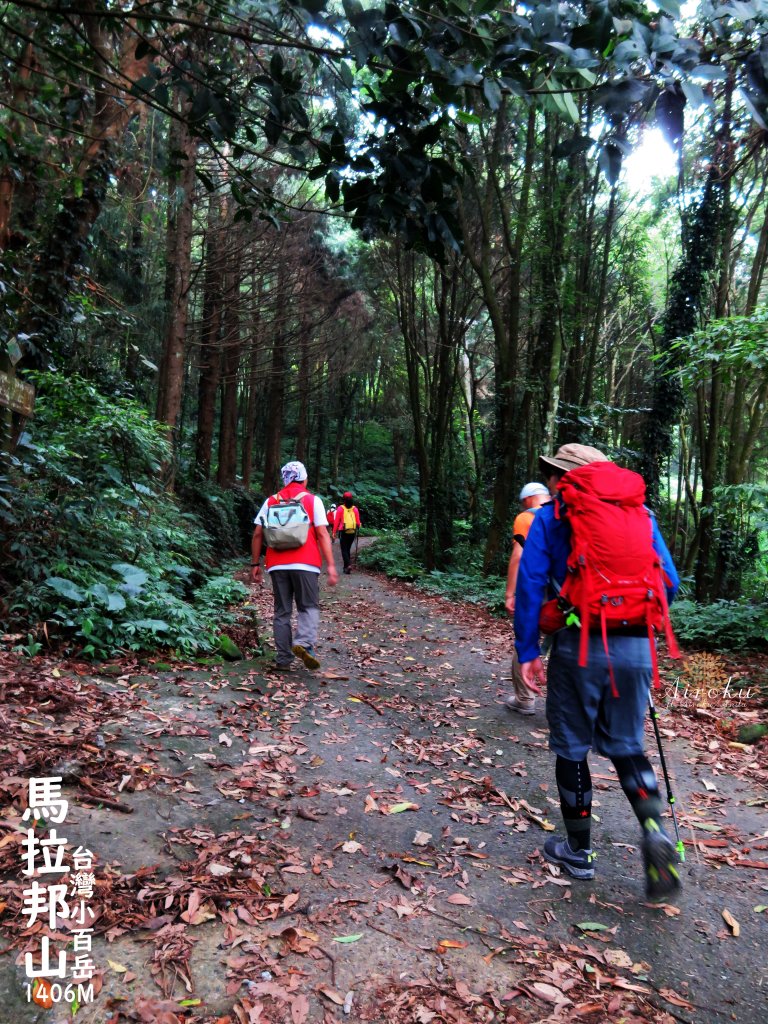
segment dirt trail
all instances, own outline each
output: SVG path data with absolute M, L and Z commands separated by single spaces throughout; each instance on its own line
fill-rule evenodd
M 108 750 L 129 766 L 130 783 L 115 797 L 133 813 L 80 803 L 73 787 L 65 836 L 93 851 L 99 862 L 97 939 L 92 958 L 103 972 L 101 994 L 77 1014 L 79 1022 L 162 1021 L 175 1000 L 201 1000 L 184 1011 L 194 1021 L 342 1021 L 451 1022 L 534 1021 L 684 1021 L 762 1024 L 768 1019 L 767 913 L 752 909 L 768 902 L 768 871 L 732 866 L 738 857 L 768 860 L 766 793 L 719 768 L 717 747 L 708 759 L 679 737 L 665 740 L 688 843 L 683 892 L 674 907 L 645 905 L 637 845 L 639 831 L 607 761 L 594 757 L 597 869 L 594 883 L 572 882 L 542 860 L 540 850 L 551 824 L 560 825 L 543 710 L 531 719 L 511 715 L 502 704 L 508 669 L 504 626 L 359 572 L 324 590 L 319 672 L 275 675 L 266 659 L 219 667 L 97 679 L 107 706 L 121 710 L 99 726 Z M 23 973 L 6 951 L 0 967 L 0 1020 L 14 1024 L 70 1020 L 63 1008 L 41 1011 L 23 999 Z M 740 926 L 737 938 L 722 916 L 725 909 Z

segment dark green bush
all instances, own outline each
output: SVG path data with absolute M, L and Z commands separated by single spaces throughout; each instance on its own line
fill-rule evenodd
M 383 573 L 393 579 L 413 581 L 422 579 L 425 573 L 423 566 L 418 561 L 402 533 L 386 532 L 371 545 L 360 549 L 358 559 L 361 566 Z
M 178 490 L 179 501 L 185 509 L 198 517 L 213 544 L 213 550 L 219 558 L 238 555 L 249 549 L 255 515 L 261 504 L 249 491 L 241 487 L 224 490 L 209 482 L 196 482 L 183 484 Z
M 504 601 L 505 586 L 503 581 L 497 576 L 484 577 L 478 568 L 476 571 L 461 572 L 457 571 L 440 571 L 434 570 L 423 577 L 418 584 L 420 588 L 439 594 L 455 601 L 481 605 L 494 614 L 501 614 L 505 612 Z
M 48 373 L 37 376 L 38 398 L 32 436 L 26 438 L 11 473 L 7 502 L 0 511 L 0 555 L 4 568 L 0 590 L 0 624 L 5 632 L 31 634 L 38 643 L 46 633 L 80 648 L 84 654 L 101 658 L 122 651 L 166 646 L 188 653 L 215 648 L 218 627 L 224 618 L 222 609 L 246 591 L 229 577 L 217 577 L 211 540 L 196 515 L 182 511 L 176 499 L 157 486 L 163 465 L 171 460 L 163 428 L 130 399 L 104 397 L 89 381 Z
M 764 603 L 753 603 L 745 601 L 717 601 L 707 605 L 699 604 L 691 600 L 683 599 L 675 602 L 671 607 L 671 617 L 675 633 L 679 641 L 693 647 L 711 650 L 728 650 L 765 647 L 768 643 L 768 605 Z

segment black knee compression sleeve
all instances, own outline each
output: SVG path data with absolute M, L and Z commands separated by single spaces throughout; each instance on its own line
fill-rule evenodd
M 649 819 L 660 820 L 662 802 L 655 773 L 647 757 L 643 754 L 612 758 L 621 786 L 641 824 Z
M 556 763 L 556 778 L 563 817 L 571 849 L 590 849 L 592 789 L 591 776 L 587 760 L 573 761 L 557 756 Z

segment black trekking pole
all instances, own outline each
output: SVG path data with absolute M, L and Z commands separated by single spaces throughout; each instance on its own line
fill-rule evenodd
M 355 549 L 353 558 L 355 571 L 357 568 L 357 562 L 359 543 L 359 526 L 356 530 Z
M 651 717 L 659 750 L 660 760 L 667 791 L 667 801 L 670 807 L 676 836 L 676 849 L 682 863 L 685 861 L 685 851 L 683 842 L 680 835 L 675 806 L 675 798 L 672 792 L 658 724 L 659 715 L 649 691 L 648 699 Z

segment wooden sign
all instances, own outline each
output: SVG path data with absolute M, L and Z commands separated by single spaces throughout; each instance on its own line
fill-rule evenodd
M 33 413 L 35 397 L 35 390 L 33 386 L 16 378 L 0 370 L 0 407 L 8 408 L 26 418 L 30 417 Z

